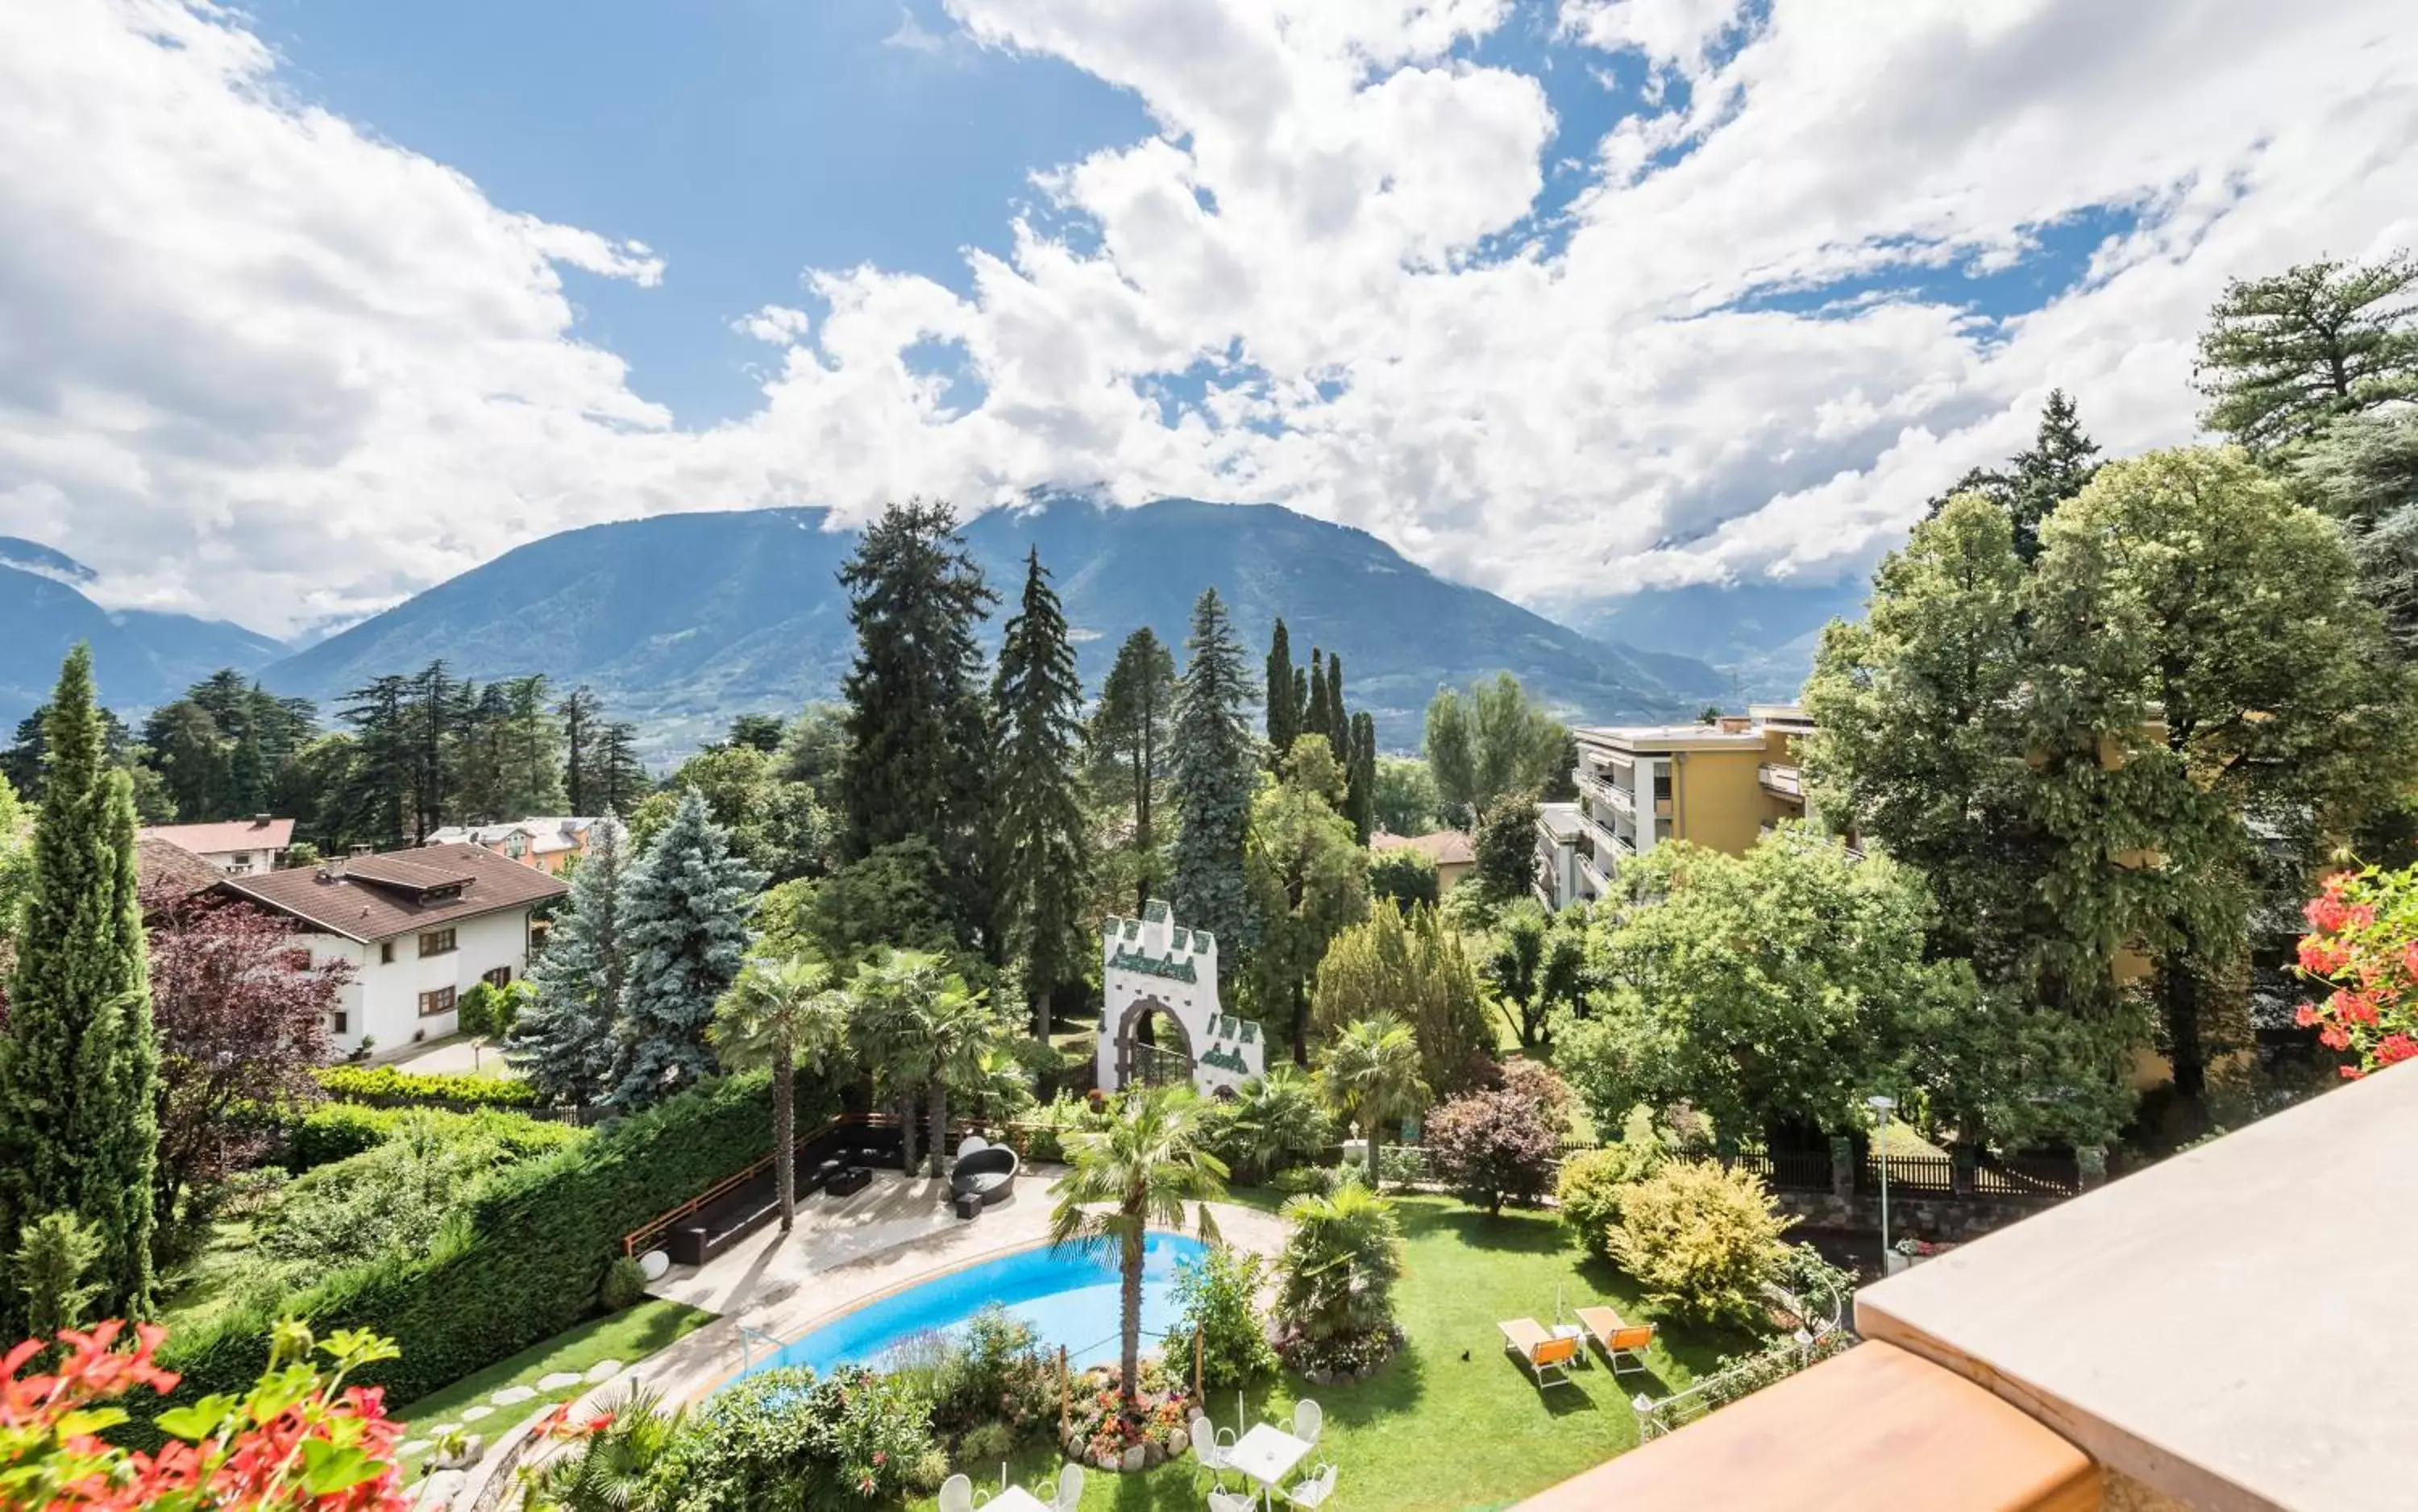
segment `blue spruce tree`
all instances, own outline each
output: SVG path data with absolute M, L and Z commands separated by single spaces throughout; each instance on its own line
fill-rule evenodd
M 625 1012 L 629 973 L 626 895 L 633 869 L 626 832 L 617 819 L 598 819 L 573 878 L 568 909 L 555 920 L 545 950 L 530 970 L 537 995 L 513 1024 L 503 1047 L 507 1061 L 552 1103 L 578 1106 L 598 1103 L 609 1089 L 616 1050 L 616 1027 Z
M 606 1104 L 626 1111 L 643 1108 L 712 1075 L 718 1067 L 706 1037 L 717 1001 L 739 975 L 748 944 L 748 922 L 764 877 L 730 851 L 727 833 L 711 818 L 701 797 L 692 788 L 684 794 L 675 817 L 657 836 L 623 891 L 622 913 L 628 973 L 624 1013 L 619 1025 Z

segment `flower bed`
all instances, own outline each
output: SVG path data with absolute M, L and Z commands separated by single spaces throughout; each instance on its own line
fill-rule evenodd
M 1066 1454 L 1078 1462 L 1104 1470 L 1139 1472 L 1181 1457 L 1189 1446 L 1187 1425 L 1194 1402 L 1181 1382 L 1171 1380 L 1158 1360 L 1144 1360 L 1141 1368 L 1141 1387 L 1136 1406 L 1127 1408 L 1118 1388 L 1118 1372 L 1111 1367 L 1093 1367 L 1077 1376 L 1071 1386 L 1071 1400 L 1061 1443 Z

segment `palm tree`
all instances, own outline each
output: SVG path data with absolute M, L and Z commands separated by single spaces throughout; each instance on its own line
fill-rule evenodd
M 1278 1315 L 1284 1329 L 1316 1347 L 1355 1342 L 1393 1324 L 1390 1291 L 1402 1269 L 1402 1245 L 1393 1203 L 1356 1180 L 1346 1180 L 1331 1194 L 1304 1193 L 1288 1199 L 1279 1212 L 1293 1226 L 1278 1262 Z
M 1129 1091 L 1106 1131 L 1067 1135 L 1068 1169 L 1050 1189 L 1057 1199 L 1050 1225 L 1051 1245 L 1118 1257 L 1122 1275 L 1121 1370 L 1123 1394 L 1129 1407 L 1137 1398 L 1145 1238 L 1151 1225 L 1182 1229 L 1186 1199 L 1195 1201 L 1199 1234 L 1214 1241 L 1217 1229 L 1204 1200 L 1223 1196 L 1227 1167 L 1203 1147 L 1202 1105 L 1188 1086 Z
M 1380 1187 L 1379 1154 L 1382 1133 L 1387 1121 L 1399 1121 L 1424 1107 L 1431 1094 L 1421 1076 L 1420 1049 L 1410 1027 L 1390 1014 L 1381 1014 L 1347 1026 L 1327 1047 L 1323 1067 L 1329 1096 L 1335 1099 L 1343 1117 L 1358 1123 L 1367 1138 L 1368 1182 L 1372 1192 Z
M 938 954 L 891 949 L 859 968 L 850 984 L 849 1046 L 858 1064 L 874 1077 L 878 1093 L 894 1100 L 903 1128 L 903 1169 L 911 1174 L 918 1164 L 913 1098 L 928 1088 L 935 1061 L 930 1012 L 949 974 Z
M 834 973 L 826 963 L 809 955 L 751 958 L 719 1001 L 708 1034 L 725 1065 L 736 1068 L 766 1063 L 771 1067 L 773 1119 L 773 1146 L 781 1232 L 792 1230 L 795 1213 L 795 1172 L 794 1068 L 797 1056 L 825 1057 L 844 1048 L 849 1009 L 849 998 L 835 987 Z
M 627 1512 L 651 1504 L 649 1482 L 681 1428 L 682 1410 L 664 1412 L 661 1393 L 635 1383 L 618 1406 L 604 1408 L 592 1422 L 580 1426 L 585 1435 L 577 1448 L 557 1457 L 528 1478 L 525 1504 L 533 1512 Z
M 925 1013 L 931 1038 L 932 1068 L 927 1089 L 930 1140 L 929 1174 L 937 1180 L 944 1175 L 948 1094 L 952 1083 L 971 1089 L 979 1086 L 985 1074 L 985 1053 L 1004 1037 L 1005 1030 L 983 990 L 970 988 L 962 977 L 953 972 L 942 978 Z
M 1319 1100 L 1319 1091 L 1313 1080 L 1290 1063 L 1281 1063 L 1240 1085 L 1232 1111 L 1232 1123 L 1243 1152 L 1243 1161 L 1253 1176 L 1263 1176 L 1292 1159 L 1311 1155 L 1325 1146 L 1332 1137 L 1332 1123 Z

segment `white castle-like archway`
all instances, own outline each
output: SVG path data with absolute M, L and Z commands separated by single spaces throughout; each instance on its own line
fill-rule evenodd
M 1114 1092 L 1133 1083 L 1187 1079 L 1206 1093 L 1228 1092 L 1263 1072 L 1265 1048 L 1259 1024 L 1222 1013 L 1218 1000 L 1217 942 L 1211 933 L 1173 924 L 1167 903 L 1152 900 L 1140 919 L 1110 917 L 1103 925 L 1104 1002 L 1094 1058 L 1098 1086 Z M 1146 1020 L 1170 1026 L 1173 1033 L 1155 1046 L 1141 1044 L 1137 1035 Z

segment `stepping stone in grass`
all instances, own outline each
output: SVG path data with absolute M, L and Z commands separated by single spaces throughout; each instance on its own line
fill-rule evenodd
M 493 1404 L 501 1407 L 514 1406 L 531 1399 L 539 1394 L 536 1389 L 523 1384 L 499 1389 L 492 1394 L 490 1399 Z
M 540 1393 L 550 1393 L 581 1383 L 583 1378 L 579 1373 L 564 1371 L 551 1373 L 542 1376 L 535 1384 Z
M 594 1384 L 601 1383 L 619 1374 L 624 1367 L 621 1361 L 607 1358 L 592 1365 L 585 1373 L 582 1379 L 588 1383 Z
M 434 1425 L 428 1430 L 432 1437 L 440 1440 L 461 1430 L 463 1425 L 457 1422 L 446 1422 Z
M 431 1446 L 431 1440 L 411 1440 L 402 1443 L 397 1452 L 400 1457 L 408 1458 L 423 1453 Z
M 496 1408 L 487 1404 L 475 1404 L 463 1410 L 461 1416 L 465 1423 L 476 1422 L 493 1413 Z

